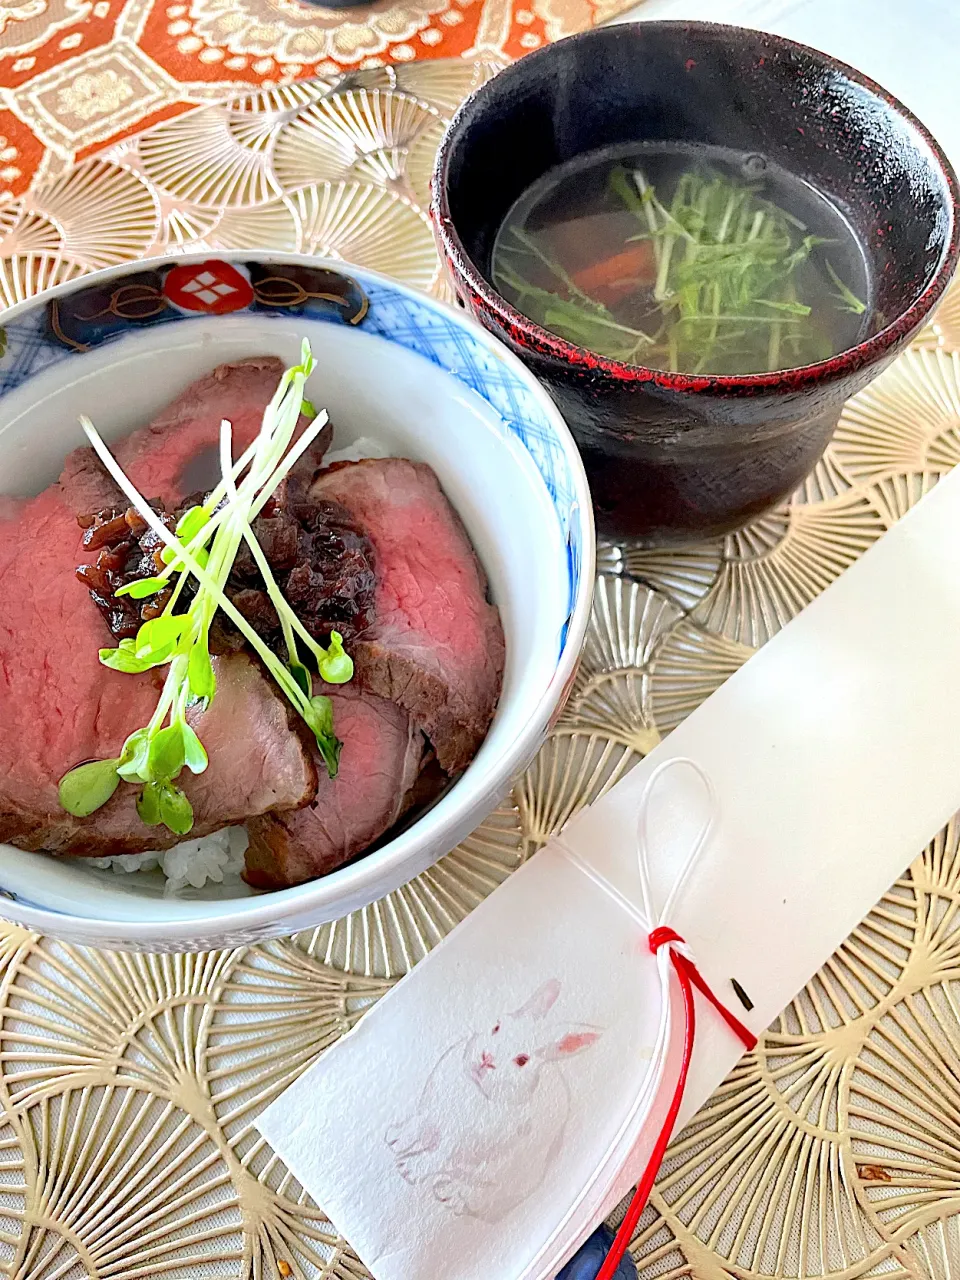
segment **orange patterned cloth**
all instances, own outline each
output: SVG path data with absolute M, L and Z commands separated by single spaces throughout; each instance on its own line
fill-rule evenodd
M 466 57 L 508 61 L 544 43 L 599 23 L 627 7 L 633 0 L 378 0 L 368 7 L 333 10 L 296 0 L 0 0 L 0 202 L 22 194 L 35 182 L 52 178 L 74 162 L 146 127 L 198 105 L 232 96 L 243 89 L 427 58 Z

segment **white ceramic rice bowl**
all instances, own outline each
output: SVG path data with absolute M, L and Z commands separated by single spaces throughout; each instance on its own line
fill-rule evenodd
M 34 494 L 57 478 L 65 455 L 82 441 L 76 415 L 85 411 L 110 441 L 145 423 L 191 381 L 225 360 L 267 353 L 294 362 L 303 336 L 309 337 L 317 363 L 307 394 L 335 423 L 334 449 L 372 435 L 396 454 L 430 462 L 474 541 L 503 620 L 508 650 L 503 692 L 492 728 L 473 763 L 433 808 L 383 846 L 319 880 L 286 890 L 256 894 L 241 886 L 208 886 L 193 897 L 165 897 L 158 872 L 119 876 L 86 864 L 0 845 L 0 914 L 20 925 L 73 943 L 138 950 L 188 950 L 250 943 L 329 922 L 375 900 L 420 873 L 457 845 L 503 798 L 516 774 L 530 763 L 572 682 L 589 615 L 594 571 L 594 535 L 588 490 L 576 446 L 549 396 L 510 352 L 462 313 L 366 270 L 294 255 L 238 253 L 127 264 L 72 282 L 12 309 L 0 319 L 7 340 L 0 367 L 0 486 L 6 494 Z M 221 315 L 192 309 L 181 268 L 196 266 L 197 288 Z M 248 304 L 228 311 L 212 276 L 235 289 Z M 275 277 L 297 286 L 279 290 L 293 305 L 277 305 Z

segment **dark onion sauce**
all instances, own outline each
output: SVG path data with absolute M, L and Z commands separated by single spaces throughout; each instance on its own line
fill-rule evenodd
M 281 591 L 309 634 L 324 644 L 334 629 L 349 643 L 372 622 L 376 582 L 374 549 L 368 538 L 356 528 L 347 510 L 335 502 L 313 500 L 296 478 L 284 480 L 251 526 Z M 110 508 L 81 517 L 83 548 L 97 554 L 77 569 L 78 579 L 86 586 L 116 641 L 134 637 L 143 623 L 162 614 L 172 590 L 141 600 L 115 596 L 118 589 L 129 582 L 153 576 L 163 569 L 161 540 L 134 509 Z M 241 545 L 225 587 L 225 594 L 257 633 L 282 656 L 286 654 L 279 622 L 262 577 L 246 544 Z M 210 650 L 223 653 L 242 648 L 246 641 L 222 611 L 217 614 L 210 634 Z M 150 504 L 171 531 L 187 508 L 203 503 L 205 494 L 197 494 L 173 512 L 165 512 L 159 501 Z M 195 593 L 195 584 L 190 578 L 178 600 L 175 612 L 185 612 Z

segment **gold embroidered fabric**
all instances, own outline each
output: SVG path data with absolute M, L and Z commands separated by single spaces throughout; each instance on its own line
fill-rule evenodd
M 637 0 L 376 0 L 369 5 L 336 9 L 301 0 L 0 0 L 0 200 L 12 198 L 120 139 L 204 103 L 222 101 L 249 88 L 284 86 L 304 77 L 337 76 L 349 71 L 455 57 L 492 59 L 503 64 L 547 43 L 597 24 L 630 7 Z

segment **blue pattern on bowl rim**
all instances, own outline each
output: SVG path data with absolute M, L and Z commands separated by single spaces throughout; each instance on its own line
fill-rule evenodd
M 581 583 L 584 553 L 575 476 L 544 407 L 532 389 L 456 312 L 385 279 L 359 271 L 356 277 L 325 267 L 288 263 L 265 256 L 258 261 L 226 256 L 197 261 L 189 259 L 130 268 L 84 287 L 82 283 L 19 313 L 0 328 L 0 397 L 54 365 L 148 326 L 247 312 L 263 317 L 305 315 L 311 319 L 355 326 L 415 352 L 450 373 L 491 405 L 507 431 L 523 444 L 540 473 L 553 504 L 565 543 L 568 578 L 568 613 L 559 639 L 557 659 L 563 654 Z M 0 889 L 0 896 L 54 915 L 61 912 Z

